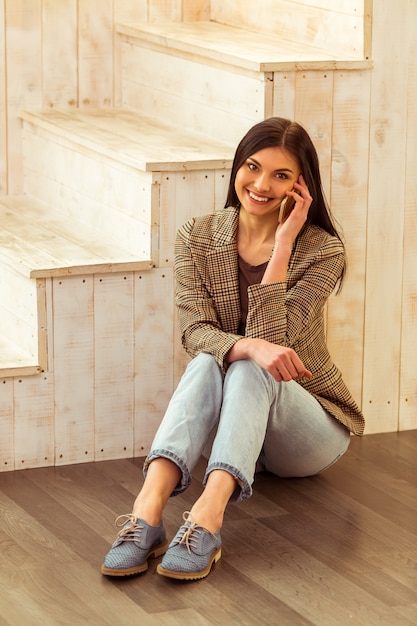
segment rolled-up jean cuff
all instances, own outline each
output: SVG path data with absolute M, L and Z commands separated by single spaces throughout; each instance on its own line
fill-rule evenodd
M 170 451 L 162 449 L 155 450 L 152 450 L 145 459 L 143 467 L 143 474 L 146 479 L 148 468 L 152 461 L 158 458 L 164 458 L 170 460 L 178 466 L 182 474 L 180 483 L 175 487 L 171 495 L 172 496 L 180 495 L 182 493 L 188 488 L 191 483 L 191 475 L 189 470 L 184 461 L 175 454 Z
M 230 503 L 236 503 L 241 502 L 249 498 L 252 494 L 252 487 L 242 473 L 236 468 L 226 463 L 219 462 L 215 462 L 208 465 L 203 481 L 203 486 L 205 487 L 210 473 L 215 470 L 222 470 L 227 472 L 233 476 L 237 482 L 237 486 L 229 500 Z

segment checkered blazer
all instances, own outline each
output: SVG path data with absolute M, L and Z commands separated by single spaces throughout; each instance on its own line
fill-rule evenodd
M 246 337 L 260 338 L 284 346 L 292 347 L 313 375 L 311 380 L 303 379 L 298 382 L 313 395 L 326 410 L 355 434 L 363 434 L 364 418 L 342 379 L 341 373 L 333 362 L 326 346 L 323 309 L 327 299 L 334 289 L 344 264 L 344 249 L 339 240 L 316 226 L 306 225 L 293 246 L 286 282 L 250 285 L 248 292 L 248 313 L 246 327 Z M 238 275 L 237 231 L 239 210 L 231 207 L 218 212 L 190 220 L 178 231 L 175 252 L 176 300 L 183 344 L 188 354 L 193 357 L 202 352 L 212 354 L 221 367 L 225 368 L 225 355 L 241 337 L 237 332 L 241 316 Z

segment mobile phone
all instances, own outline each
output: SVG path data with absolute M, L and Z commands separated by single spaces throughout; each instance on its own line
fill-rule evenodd
M 295 199 L 291 196 L 287 196 L 282 202 L 280 206 L 279 215 L 279 223 L 283 222 L 290 214 L 293 209 L 295 205 Z

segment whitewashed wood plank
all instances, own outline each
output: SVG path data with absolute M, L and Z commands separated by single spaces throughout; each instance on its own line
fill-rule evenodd
M 1 334 L 0 337 L 0 377 L 7 378 L 11 378 L 19 376 L 31 376 L 40 373 L 40 368 L 32 353 L 28 353 L 23 350 L 20 345 L 11 341 L 8 336 Z
M 77 72 L 78 68 L 77 59 L 77 0 L 42 0 L 42 105 L 47 107 L 68 106 L 75 107 L 78 103 Z
M 0 378 L 0 472 L 7 471 L 11 471 L 15 469 L 14 458 L 14 395 L 13 390 L 14 382 L 13 378 Z
M 274 107 L 273 103 L 274 93 L 274 72 L 265 72 L 263 76 L 264 86 L 264 106 L 263 117 L 268 118 L 273 115 Z
M 210 3 L 206 0 L 183 0 L 182 5 L 182 21 L 186 22 L 189 21 L 197 21 L 210 20 Z
M 75 224 L 80 224 L 80 235 L 85 243 L 84 253 L 81 254 L 81 245 L 78 259 L 82 265 L 88 266 L 95 256 L 97 264 L 108 261 L 110 263 L 121 263 L 146 261 L 151 258 L 150 243 L 150 224 L 145 224 L 120 212 L 109 207 L 107 215 L 101 202 L 70 189 L 64 185 L 47 178 L 42 180 L 33 173 L 28 172 L 26 179 L 28 189 L 37 196 L 43 191 L 42 201 L 50 205 L 61 195 L 61 206 L 68 220 L 73 220 Z M 66 257 L 70 262 L 66 265 L 76 266 L 77 256 L 72 253 Z M 89 232 L 92 238 L 90 245 L 85 237 Z M 75 241 L 71 248 L 75 248 L 79 244 Z M 96 230 L 95 237 L 92 230 Z M 100 243 L 100 234 L 103 239 Z
M 151 193 L 151 217 L 150 240 L 151 261 L 154 266 L 159 267 L 164 267 L 168 261 L 161 256 L 160 243 L 161 206 L 161 181 L 165 173 L 161 172 L 154 172 Z
M 178 169 L 200 169 L 204 167 L 215 169 L 223 166 L 224 160 L 230 159 L 230 146 L 216 136 L 204 136 L 196 134 L 188 125 L 180 129 L 165 122 L 160 122 L 138 112 L 128 112 L 119 109 L 93 110 L 87 112 L 79 109 L 66 112 L 53 110 L 40 112 L 22 111 L 20 116 L 24 121 L 24 132 L 30 132 L 37 137 L 50 137 L 54 144 L 76 151 L 82 155 L 98 158 L 105 163 L 117 164 L 140 172 L 167 171 Z
M 148 20 L 151 22 L 170 22 L 181 21 L 182 17 L 182 0 L 147 0 L 148 4 Z
M 94 322 L 93 277 L 69 277 L 53 280 L 53 302 L 55 406 L 56 465 L 61 465 L 94 460 L 94 371 L 95 367 L 94 354 Z
M 45 279 L 45 286 L 46 314 L 45 318 L 46 334 L 46 356 L 47 370 L 50 374 L 54 372 L 54 337 L 53 314 L 53 278 L 49 277 Z M 40 326 L 39 332 L 42 334 L 43 330 Z M 40 316 L 40 321 L 42 324 L 42 316 Z M 40 352 L 40 360 L 42 358 Z M 40 365 L 43 365 L 42 360 Z
M 113 72 L 113 55 L 112 16 L 113 0 L 77 0 L 78 12 L 78 48 L 79 106 L 111 106 L 113 102 L 113 84 L 112 80 Z
M 372 36 L 373 24 L 372 20 L 373 8 L 373 0 L 363 0 L 364 22 L 364 30 L 363 39 L 364 51 L 363 55 L 365 59 L 372 59 Z
M 88 226 L 77 220 L 77 216 L 48 215 L 49 207 L 26 197 L 13 197 L 13 203 L 8 198 L 0 203 L 0 218 L 4 224 L 0 233 L 0 243 L 2 247 L 0 258 L 9 264 L 11 268 L 27 276 L 32 276 L 33 272 L 47 268 L 71 267 L 77 265 L 102 265 L 113 262 L 126 262 L 138 260 L 139 255 L 125 250 L 123 232 L 119 241 L 114 239 L 115 233 L 106 234 L 93 225 Z M 89 208 L 86 202 L 84 208 Z M 12 210 L 12 204 L 17 206 Z M 149 258 L 149 251 L 145 258 Z
M 150 260 L 130 260 L 132 261 L 120 262 L 121 261 L 96 264 L 75 265 L 60 267 L 55 267 L 43 269 L 36 269 L 31 272 L 31 277 L 36 279 L 43 278 L 57 277 L 80 276 L 95 274 L 104 274 L 135 271 L 146 271 L 154 267 L 154 263 Z
M 277 38 L 308 43 L 315 47 L 328 50 L 331 55 L 336 53 L 349 55 L 353 58 L 361 58 L 363 54 L 363 7 L 359 1 L 336 3 L 307 2 L 294 0 L 263 0 L 255 5 L 249 0 L 240 0 L 236 3 L 226 2 L 219 0 L 211 0 L 211 16 L 212 20 L 258 32 L 269 34 L 274 34 Z
M 48 297 L 50 297 L 50 291 L 46 284 L 47 280 L 46 278 L 36 279 L 37 303 L 37 326 L 38 360 L 39 366 L 43 372 L 50 371 L 48 364 L 48 322 L 49 318 L 47 309 Z M 49 334 L 52 335 L 52 328 L 51 326 Z
M 200 64 L 188 59 L 168 56 L 161 52 L 143 48 L 125 43 L 122 48 L 124 74 L 122 86 L 123 92 L 123 105 L 148 115 L 166 119 L 172 126 L 193 130 L 203 136 L 218 137 L 225 143 L 234 146 L 249 126 L 264 117 L 265 97 L 265 84 L 262 77 L 248 77 L 231 71 L 204 65 L 204 73 Z M 245 98 L 240 98 L 235 95 L 245 93 Z
M 174 313 L 173 269 L 167 267 L 149 272 L 135 274 L 135 413 L 134 452 L 135 456 L 144 456 L 148 451 L 154 435 L 163 416 L 173 391 Z
M 148 224 L 150 215 L 150 188 L 152 179 L 150 173 L 141 171 L 118 162 L 116 153 L 113 159 L 105 159 L 101 154 L 92 152 L 84 153 L 74 140 L 73 145 L 56 142 L 55 136 L 46 133 L 43 137 L 42 131 L 33 133 L 25 129 L 25 169 L 53 180 L 62 182 L 66 187 L 75 187 L 78 193 L 99 200 L 102 204 L 110 209 L 116 209 L 129 216 L 144 222 Z M 58 206 L 54 210 L 59 211 Z
M 335 52 L 331 49 L 313 47 L 309 41 L 278 37 L 276 32 L 269 34 L 264 33 L 260 36 L 253 28 L 237 27 L 212 21 L 206 22 L 191 22 L 132 24 L 117 25 L 117 32 L 123 35 L 130 42 L 140 42 L 141 47 L 148 47 L 177 57 L 193 59 L 205 65 L 244 74 L 251 78 L 260 72 L 270 72 L 285 69 L 296 69 L 300 65 L 310 65 L 310 69 L 339 68 L 368 66 L 361 57 L 357 58 Z
M 98 276 L 94 277 L 94 351 L 95 373 L 94 391 L 95 395 L 95 460 L 133 457 L 134 365 L 134 280 L 133 273 L 120 274 Z
M 146 21 L 147 18 L 148 4 L 155 4 L 154 0 L 135 0 L 133 3 L 132 0 L 113 0 L 113 15 L 114 23 L 116 24 L 120 22 L 139 22 Z
M 173 172 L 165 174 L 161 177 L 161 196 L 160 239 L 159 243 L 161 264 L 173 267 L 175 239 L 179 227 L 192 217 L 212 212 L 216 209 L 215 176 L 211 170 L 190 172 Z
M 85 253 L 82 258 L 96 250 L 103 259 L 109 256 L 109 260 L 122 261 L 145 260 L 150 258 L 150 223 L 125 214 L 110 204 L 103 204 L 102 200 L 92 195 L 88 196 L 74 188 L 67 187 L 64 181 L 58 181 L 48 176 L 40 176 L 35 171 L 26 168 L 25 187 L 28 193 L 38 198 L 49 206 L 59 206 L 61 210 L 61 222 L 64 215 L 68 219 L 85 226 L 86 233 L 90 230 L 89 236 L 93 236 L 93 231 L 96 230 L 96 235 L 90 244 L 86 241 Z M 148 207 L 143 204 L 143 212 L 148 213 Z M 140 208 L 137 217 L 142 217 Z M 104 237 L 104 241 L 100 242 L 100 236 Z M 138 200 L 141 192 L 137 190 Z M 75 240 L 73 247 L 77 244 Z
M 131 0 L 113 0 L 113 27 L 119 23 L 125 23 L 146 22 L 148 13 L 148 0 L 139 0 L 135 2 Z M 121 41 L 119 36 L 114 37 L 113 56 L 113 84 L 114 94 L 113 99 L 115 107 L 120 107 L 122 103 L 121 74 L 120 70 L 122 61 L 121 58 Z
M 417 429 L 417 378 L 415 372 L 417 346 L 417 277 L 416 273 L 417 261 L 417 200 L 416 196 L 417 182 L 417 143 L 414 139 L 417 135 L 417 47 L 414 24 L 417 19 L 417 5 L 415 1 L 410 7 L 410 11 L 414 7 L 414 20 L 410 17 L 407 22 L 406 52 L 404 56 L 407 69 L 408 90 L 407 103 L 407 129 L 405 199 L 403 258 L 404 267 L 403 276 L 401 335 L 400 390 L 399 415 L 399 430 Z
M 293 120 L 295 116 L 296 81 L 296 71 L 290 71 L 288 72 L 274 72 L 273 103 L 273 115 Z
M 371 90 L 372 94 L 370 136 L 370 152 L 367 253 L 363 405 L 367 416 L 367 432 L 397 431 L 398 425 L 401 331 L 401 306 L 403 257 L 406 135 L 407 71 L 403 59 L 405 34 L 409 17 L 406 11 L 398 11 L 398 5 L 392 0 L 388 0 L 383 6 L 374 2 L 373 19 L 373 51 L 375 66 L 372 75 Z
M 333 72 L 311 72 L 303 71 L 296 73 L 295 82 L 296 89 L 294 119 L 304 125 L 310 136 L 315 146 L 319 156 L 323 187 L 328 198 L 330 197 L 332 133 L 333 95 Z
M 364 10 L 363 4 L 363 0 L 332 0 L 331 5 L 328 0 L 292 0 L 292 4 L 301 10 L 306 7 L 313 7 L 328 11 L 347 14 L 348 15 L 362 15 Z
M 193 217 L 199 216 L 214 212 L 216 208 L 216 192 L 215 188 L 216 180 L 216 174 L 211 171 L 202 171 L 182 173 L 181 172 L 175 173 L 176 178 L 175 199 L 176 208 L 175 221 L 173 225 L 173 232 L 175 237 L 178 229 L 188 220 Z
M 78 275 L 96 273 L 109 273 L 149 269 L 153 265 L 149 253 L 150 240 L 144 240 L 149 251 L 141 257 L 140 252 L 130 252 L 126 249 L 124 236 L 119 242 L 114 240 L 114 233 L 106 236 L 95 228 L 76 221 L 76 216 L 70 219 L 63 215 L 48 215 L 47 209 L 44 205 L 25 196 L 7 196 L 0 203 L 0 217 L 3 221 L 3 228 L 0 232 L 0 260 L 5 283 L 2 306 L 16 312 L 20 309 L 17 303 L 21 302 L 22 318 L 27 319 L 26 311 L 32 294 L 30 278 L 43 278 L 53 276 Z M 136 245 L 140 244 L 139 236 Z
M 5 50 L 6 62 L 7 90 L 8 185 L 8 193 L 19 193 L 23 190 L 22 169 L 21 134 L 21 125 L 18 115 L 19 110 L 26 107 L 40 108 L 42 100 L 41 84 L 42 68 L 41 43 L 41 0 L 14 0 L 5 2 L 6 44 Z
M 216 171 L 214 175 L 214 210 L 217 211 L 222 210 L 225 206 L 229 184 L 230 179 L 231 169 L 227 168 L 229 169 Z
M 362 382 L 366 264 L 368 154 L 370 91 L 370 73 L 336 72 L 334 82 L 333 113 L 333 137 L 331 173 L 332 174 L 330 204 L 333 214 L 342 231 L 347 250 L 348 270 L 342 292 L 336 297 L 330 299 L 328 309 L 327 341 L 332 355 L 342 372 L 346 383 L 359 404 L 362 402 Z
M 0 22 L 0 109 L 0 136 L 2 139 L 0 142 L 0 194 L 7 194 L 8 184 L 8 175 L 7 171 L 8 167 L 7 138 L 8 133 L 7 124 L 7 97 L 6 68 L 6 57 L 4 52 L 6 48 L 6 22 L 4 18 Z M 5 0 L 0 0 L 0 15 L 5 16 Z
M 3 249 L 3 233 L 0 232 L 0 256 L 1 278 L 0 323 L 1 332 L 7 340 L 16 346 L 17 350 L 16 356 L 19 363 L 23 358 L 26 364 L 29 357 L 31 365 L 38 365 L 37 318 L 37 298 L 35 281 L 22 274 L 18 266 L 19 258 L 9 260 Z M 9 349 L 7 358 L 0 356 L 4 367 L 12 355 Z M 8 367 L 13 365 L 11 361 Z
M 23 377 L 15 379 L 14 388 L 14 417 L 15 469 L 22 469 L 34 467 L 41 467 L 54 465 L 55 442 L 54 437 L 54 383 L 53 374 L 43 373 L 34 377 Z

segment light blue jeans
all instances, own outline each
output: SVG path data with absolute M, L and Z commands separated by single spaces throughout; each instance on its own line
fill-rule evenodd
M 251 496 L 255 470 L 266 470 L 280 477 L 299 477 L 317 474 L 338 460 L 346 451 L 350 442 L 349 430 L 327 413 L 313 396 L 295 381 L 278 382 L 252 360 L 242 360 L 232 363 L 225 374 L 211 355 L 202 352 L 190 362 L 169 404 L 144 465 L 145 476 L 150 462 L 159 457 L 169 458 L 181 469 L 182 477 L 172 495 L 180 494 L 189 486 L 193 469 L 208 444 L 212 443 L 203 484 L 204 486 L 211 471 L 218 469 L 226 470 L 237 479 L 237 487 L 230 501 L 241 501 Z

